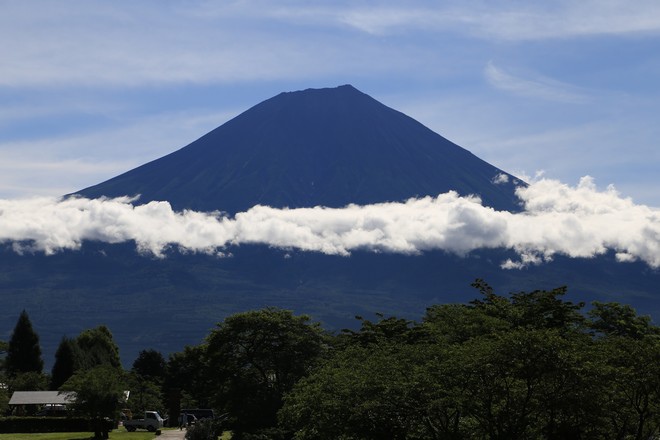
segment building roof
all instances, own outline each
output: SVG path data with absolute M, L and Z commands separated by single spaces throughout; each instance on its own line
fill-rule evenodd
M 20 405 L 43 404 L 67 404 L 71 403 L 75 397 L 75 392 L 65 391 L 66 392 L 50 391 L 15 391 L 12 396 L 9 402 L 9 405 Z

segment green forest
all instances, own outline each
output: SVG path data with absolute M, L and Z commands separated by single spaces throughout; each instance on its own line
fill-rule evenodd
M 26 311 L 20 316 L 10 340 L 3 343 L 1 409 L 8 411 L 8 400 L 14 390 L 74 390 L 78 395 L 73 409 L 93 417 L 116 417 L 122 409 L 137 414 L 150 409 L 175 418 L 181 408 L 212 408 L 220 418 L 206 431 L 232 431 L 234 440 L 279 439 L 492 439 L 653 439 L 660 435 L 660 328 L 628 306 L 620 303 L 577 303 L 567 300 L 567 288 L 498 294 L 482 280 L 476 280 L 475 300 L 462 304 L 440 304 L 429 307 L 419 322 L 394 316 L 356 317 L 358 324 L 352 331 L 328 332 L 310 318 L 284 309 L 270 308 L 234 314 L 221 321 L 199 344 L 165 356 L 152 349 L 144 349 L 128 370 L 123 367 L 109 328 L 101 326 L 61 340 L 50 374 L 44 373 L 38 336 L 33 330 Z M 131 390 L 130 400 L 123 402 L 123 390 Z

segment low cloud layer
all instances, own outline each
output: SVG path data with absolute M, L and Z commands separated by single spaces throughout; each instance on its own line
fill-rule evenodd
M 438 249 L 461 255 L 483 248 L 513 249 L 520 258 L 502 262 L 502 267 L 512 269 L 550 261 L 556 254 L 588 258 L 613 250 L 620 262 L 642 260 L 655 269 L 660 267 L 660 209 L 636 204 L 618 194 L 613 187 L 598 191 L 591 178 L 585 176 L 575 188 L 554 180 L 543 179 L 517 191 L 525 209 L 520 213 L 501 212 L 484 206 L 475 197 L 460 197 L 454 192 L 397 203 L 386 203 L 363 206 L 352 205 L 339 209 L 319 207 L 295 209 L 278 209 L 258 205 L 231 218 L 220 214 L 188 211 L 174 212 L 168 202 L 153 202 L 138 206 L 129 197 L 104 200 L 39 198 L 24 200 L 0 200 L 0 242 L 10 243 L 17 252 L 43 252 L 49 255 L 66 249 L 78 249 L 85 240 L 118 243 L 134 240 L 140 252 L 161 256 L 166 249 L 175 247 L 183 251 L 223 255 L 229 247 L 244 244 L 263 244 L 277 248 L 319 252 L 345 256 L 356 250 L 413 254 Z

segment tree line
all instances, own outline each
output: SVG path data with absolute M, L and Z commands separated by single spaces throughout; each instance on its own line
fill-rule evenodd
M 240 313 L 224 318 L 200 343 L 164 357 L 155 350 L 142 350 L 129 371 L 123 371 L 110 331 L 102 326 L 61 341 L 50 376 L 44 374 L 37 340 L 26 313 L 21 315 L 6 349 L 2 370 L 10 390 L 27 386 L 77 391 L 80 408 L 95 416 L 116 414 L 124 390 L 131 389 L 131 399 L 124 405 L 138 413 L 150 408 L 171 415 L 183 407 L 208 407 L 225 416 L 216 430 L 231 429 L 235 439 L 508 439 L 651 439 L 660 435 L 660 328 L 628 306 L 618 303 L 576 303 L 566 299 L 567 288 L 498 294 L 482 280 L 475 281 L 478 297 L 466 304 L 442 304 L 429 307 L 419 322 L 393 316 L 377 315 L 373 321 L 359 316 L 357 329 L 330 333 L 309 317 L 273 307 Z

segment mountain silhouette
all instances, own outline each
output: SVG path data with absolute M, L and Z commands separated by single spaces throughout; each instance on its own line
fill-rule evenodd
M 480 195 L 484 204 L 503 210 L 519 210 L 514 186 L 522 182 L 482 160 L 407 116 L 384 105 L 348 84 L 337 88 L 315 89 L 280 94 L 253 107 L 182 149 L 78 193 L 89 198 L 141 195 L 139 201 L 168 200 L 175 210 L 222 211 L 232 214 L 246 210 L 257 204 L 291 208 L 317 206 L 340 207 L 350 204 L 367 204 L 390 201 L 402 201 L 412 197 L 441 194 L 453 189 L 462 195 Z M 494 177 L 506 174 L 508 182 L 495 184 Z
M 332 331 L 356 325 L 355 314 L 373 318 L 375 312 L 420 320 L 425 308 L 434 304 L 472 301 L 478 294 L 469 287 L 476 277 L 486 279 L 499 293 L 569 286 L 569 299 L 584 301 L 620 301 L 635 306 L 640 312 L 660 317 L 660 305 L 656 299 L 660 273 L 641 262 L 619 264 L 613 252 L 595 259 L 572 259 L 559 255 L 551 262 L 521 270 L 502 270 L 501 262 L 516 255 L 510 250 L 489 249 L 458 257 L 439 250 L 410 255 L 356 251 L 348 257 L 246 244 L 225 249 L 231 259 L 167 249 L 165 259 L 138 255 L 134 243 L 84 242 L 79 250 L 61 252 L 54 255 L 14 253 L 11 243 L 0 244 L 0 295 L 4 305 L 0 312 L 0 339 L 7 340 L 21 310 L 26 309 L 41 339 L 47 364 L 63 335 L 73 337 L 81 331 L 104 323 L 112 332 L 126 366 L 144 349 L 152 348 L 167 353 L 180 350 L 187 344 L 199 344 L 211 328 L 229 314 L 273 305 L 308 314 Z M 223 211 L 233 215 L 259 204 L 277 207 L 340 206 L 402 200 L 456 190 L 460 195 L 477 194 L 484 204 L 500 210 L 520 211 L 515 188 L 525 183 L 487 163 L 405 115 L 382 104 L 349 85 L 335 88 L 283 93 L 262 102 L 180 150 L 77 193 L 88 198 L 142 195 L 139 201 L 168 200 L 176 210 Z

